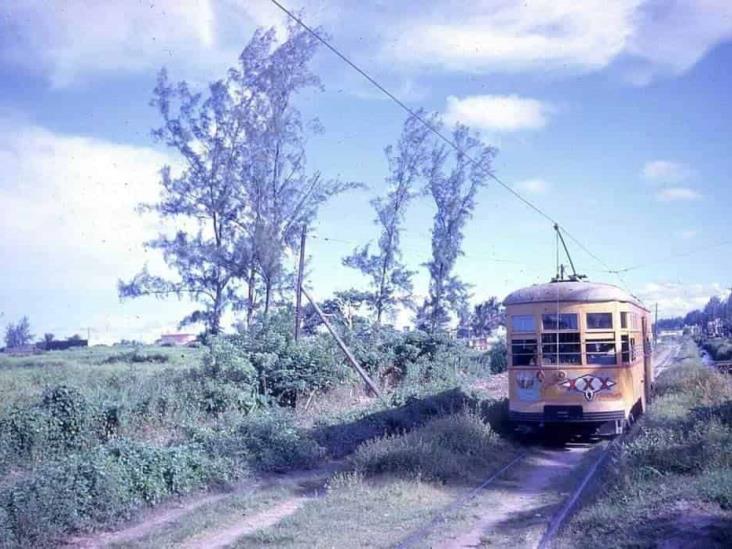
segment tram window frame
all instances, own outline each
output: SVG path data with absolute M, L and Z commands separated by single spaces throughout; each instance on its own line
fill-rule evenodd
M 542 316 L 542 329 L 546 331 L 557 332 L 565 331 L 570 332 L 579 332 L 579 322 L 577 313 L 544 313 Z M 564 321 L 568 324 L 563 325 Z M 567 322 L 570 318 L 571 322 Z
M 538 359 L 538 343 L 536 338 L 522 338 L 511 338 L 511 366 L 536 366 Z
M 623 329 L 628 329 L 628 312 L 624 311 L 620 311 L 620 328 Z
M 586 315 L 586 322 L 587 330 L 613 330 L 613 314 L 610 312 L 587 312 Z M 606 321 L 609 320 L 609 324 L 601 324 L 591 325 L 591 323 L 596 323 L 601 318 Z M 594 319 L 591 321 L 590 319 Z
M 511 315 L 511 326 L 512 332 L 517 333 L 536 333 L 536 318 L 532 315 Z M 528 329 L 522 326 L 517 327 L 516 321 L 520 322 L 518 323 L 526 322 L 532 326 Z
M 566 331 L 555 331 L 542 334 L 542 362 L 553 365 L 582 365 L 582 346 L 581 335 L 579 331 L 574 332 Z
M 624 333 L 621 337 L 621 357 L 622 363 L 627 364 L 631 363 L 631 349 L 630 336 Z
M 587 363 L 588 365 L 613 366 L 617 364 L 617 351 L 615 339 L 611 339 L 597 339 L 587 340 L 585 343 L 585 351 Z M 602 350 L 597 349 L 598 346 L 605 346 L 606 348 Z M 591 350 L 591 346 L 595 346 L 595 349 Z

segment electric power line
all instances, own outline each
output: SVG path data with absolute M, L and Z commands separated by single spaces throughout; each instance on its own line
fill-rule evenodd
M 623 278 L 598 256 L 592 252 L 552 217 L 513 188 L 502 180 L 491 171 L 462 150 L 458 145 L 427 120 L 421 116 L 347 57 L 328 41 L 322 37 L 296 15 L 277 0 L 269 0 L 276 6 L 330 51 L 363 77 L 411 116 L 421 123 L 441 140 L 476 166 L 484 168 L 486 174 L 507 191 L 531 209 L 547 220 L 553 225 L 557 225 L 576 245 L 606 269 L 608 273 L 614 274 L 625 284 Z

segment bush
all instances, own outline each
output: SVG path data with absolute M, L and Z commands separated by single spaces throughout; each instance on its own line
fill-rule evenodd
M 350 462 L 356 471 L 365 475 L 387 474 L 441 481 L 456 480 L 470 481 L 485 474 L 501 452 L 508 449 L 487 423 L 474 413 L 465 412 L 432 420 L 423 427 L 405 434 L 388 435 L 382 438 L 366 442 L 357 449 Z
M 309 434 L 294 425 L 293 417 L 289 413 L 273 410 L 272 411 L 249 416 L 230 425 L 214 429 L 198 429 L 191 433 L 192 439 L 202 444 L 210 455 L 221 457 L 228 460 L 235 469 L 239 470 L 249 467 L 256 470 L 281 472 L 293 469 L 309 468 L 314 466 L 323 458 L 325 451 Z
M 111 364 L 123 362 L 126 363 L 166 363 L 170 361 L 170 356 L 166 354 L 158 352 L 148 353 L 143 353 L 140 349 L 136 348 L 134 350 L 115 354 L 108 357 L 102 361 L 102 364 Z
M 205 359 L 204 374 L 220 379 L 255 385 L 257 393 L 265 399 L 270 398 L 281 405 L 294 406 L 299 394 L 330 388 L 352 377 L 350 369 L 343 364 L 343 357 L 330 338 L 317 336 L 295 342 L 291 334 L 291 324 L 284 321 L 290 318 L 283 313 L 276 313 L 268 320 L 254 327 L 248 332 L 235 336 L 221 336 L 212 339 L 210 350 Z
M 492 348 L 483 355 L 482 360 L 488 363 L 491 373 L 496 374 L 504 372 L 507 370 L 507 347 L 505 339 L 500 339 Z
M 702 344 L 702 348 L 707 351 L 714 361 L 723 361 L 732 360 L 732 340 L 724 338 L 706 339 Z
M 54 544 L 62 534 L 121 520 L 140 507 L 153 504 L 168 496 L 185 493 L 217 477 L 225 476 L 225 472 L 214 464 L 199 448 L 185 446 L 163 449 L 123 440 L 82 454 L 72 454 L 62 459 L 45 464 L 28 475 L 4 485 L 0 490 L 0 532 L 7 533 L 5 539 L 9 545 L 40 546 Z

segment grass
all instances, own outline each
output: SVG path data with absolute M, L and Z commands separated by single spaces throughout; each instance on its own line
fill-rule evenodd
M 457 498 L 515 456 L 518 450 L 498 436 L 477 408 L 467 407 L 435 418 L 412 430 L 389 434 L 361 443 L 347 460 L 347 470 L 334 476 L 327 485 L 324 496 L 308 503 L 301 510 L 272 527 L 240 539 L 236 547 L 383 547 L 396 545 L 415 530 L 425 525 Z
M 514 454 L 513 448 L 497 435 L 485 421 L 474 412 L 465 411 L 457 414 L 434 419 L 423 427 L 403 434 L 387 436 L 366 442 L 357 449 L 351 459 L 354 470 L 366 476 L 387 475 L 403 478 L 420 479 L 439 482 L 463 483 L 470 485 L 480 482 L 494 466 Z
M 331 481 L 324 496 L 307 503 L 301 510 L 272 527 L 240 539 L 235 546 L 243 548 L 260 547 L 385 547 L 395 545 L 411 531 L 431 519 L 433 514 L 449 503 L 455 496 L 454 490 L 439 485 L 418 480 L 395 480 L 381 483 L 368 481 L 355 472 L 336 476 Z
M 355 403 L 337 398 L 348 387 L 334 384 L 335 401 L 309 413 L 277 405 L 274 400 L 252 391 L 260 379 L 252 377 L 254 360 L 283 363 L 272 371 L 285 383 L 292 372 L 293 390 L 305 383 L 304 396 L 319 391 L 327 403 L 326 387 L 296 377 L 305 369 L 315 375 L 329 375 L 338 364 L 329 362 L 328 348 L 312 344 L 263 354 L 229 346 L 214 362 L 206 350 L 148 347 L 75 349 L 22 357 L 0 356 L 0 537 L 10 546 L 54 545 L 74 534 L 118 524 L 170 499 L 268 473 L 315 467 L 346 457 L 361 447 L 359 468 L 366 484 L 378 484 L 377 460 L 391 463 L 392 483 L 421 483 L 435 490 L 446 483 L 469 482 L 470 475 L 459 478 L 463 472 L 488 467 L 490 459 L 479 454 L 493 451 L 495 457 L 505 450 L 488 424 L 478 418 L 478 412 L 498 426 L 505 411 L 505 402 L 482 403 L 441 377 L 393 388 L 386 404 L 354 392 Z M 425 456 L 414 454 L 401 471 L 393 466 L 400 440 L 416 429 L 424 439 L 440 433 L 440 444 L 423 447 Z M 192 534 L 216 522 L 216 517 L 236 516 L 252 502 L 235 498 L 207 516 L 203 511 L 181 529 Z M 441 469 L 427 456 L 434 451 L 460 453 L 465 466 L 461 471 Z M 176 544 L 176 534 L 162 532 L 150 545 Z M 482 442 L 471 448 L 462 438 L 476 435 Z M 307 400 L 296 398 L 299 407 L 307 408 Z M 348 461 L 349 468 L 356 469 L 356 461 Z
M 0 409 L 31 400 L 41 395 L 46 388 L 54 385 L 63 384 L 98 392 L 108 391 L 111 386 L 134 385 L 166 369 L 181 370 L 198 366 L 204 351 L 199 348 L 178 348 L 147 346 L 142 350 L 126 347 L 112 347 L 101 346 L 48 352 L 37 355 L 25 356 L 13 356 L 0 354 Z M 155 357 L 154 361 L 140 360 L 147 357 Z
M 641 422 L 635 435 L 623 441 L 600 481 L 600 486 L 595 495 L 568 524 L 558 546 L 592 547 L 607 545 L 618 547 L 644 547 L 666 542 L 682 545 L 693 543 L 697 546 L 728 546 L 732 541 L 732 397 L 732 379 L 703 365 L 693 342 L 687 339 L 681 354 L 683 358 L 659 377 L 657 384 L 657 398 Z

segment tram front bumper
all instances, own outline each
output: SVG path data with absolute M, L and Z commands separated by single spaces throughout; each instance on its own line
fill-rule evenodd
M 625 414 L 623 410 L 603 411 L 584 411 L 582 406 L 578 405 L 545 405 L 542 412 L 522 412 L 509 409 L 509 420 L 513 422 L 532 423 L 598 423 L 610 421 L 621 421 L 625 419 Z

